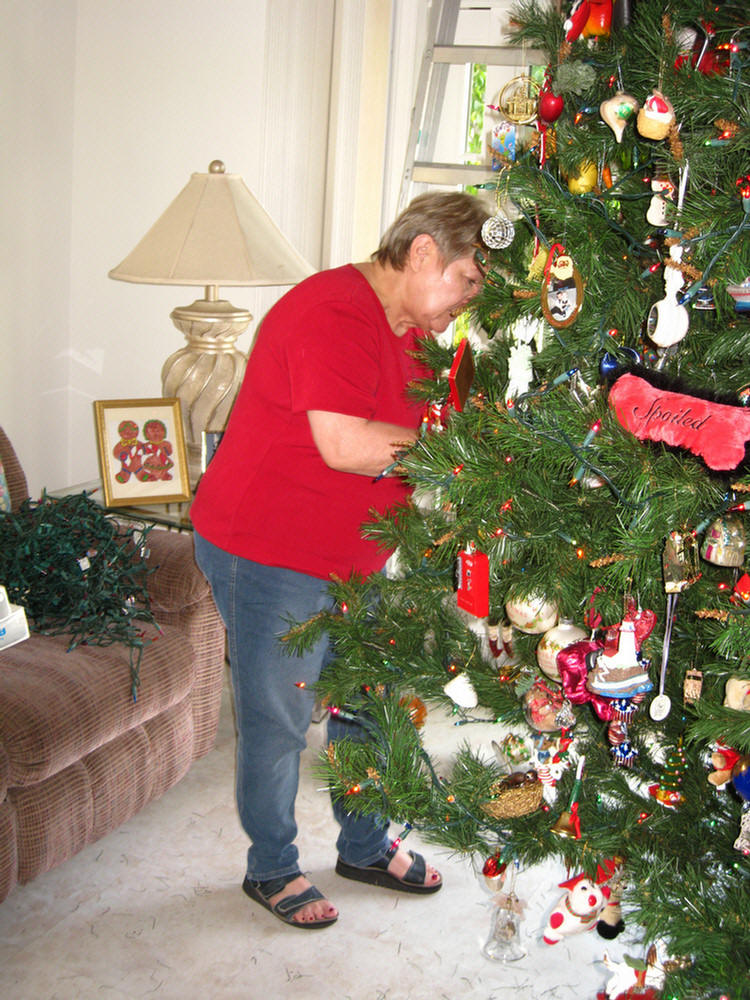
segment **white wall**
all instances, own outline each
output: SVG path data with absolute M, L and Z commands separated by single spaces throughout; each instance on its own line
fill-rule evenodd
M 0 421 L 11 436 L 26 469 L 32 494 L 97 476 L 92 400 L 159 395 L 161 362 L 184 341 L 169 319 L 171 308 L 195 299 L 197 290 L 128 284 L 109 280 L 106 273 L 127 254 L 195 171 L 205 171 L 212 158 L 223 158 L 229 171 L 238 172 L 301 252 L 316 266 L 321 265 L 334 0 L 11 0 L 0 5 L 0 29 L 3 37 L 4 151 L 0 168 L 5 196 L 1 226 L 3 251 L 4 361 L 0 368 Z M 229 298 L 259 319 L 283 289 L 236 289 Z M 255 322 L 238 346 L 249 349 Z
M 114 282 L 106 275 L 133 247 L 194 173 L 220 157 L 229 171 L 240 174 L 283 231 L 314 266 L 327 266 L 370 253 L 390 215 L 403 163 L 400 132 L 406 136 L 428 0 L 3 0 L 0 9 L 4 54 L 0 69 L 3 98 L 0 173 L 4 195 L 0 222 L 2 307 L 0 382 L 0 421 L 13 441 L 26 470 L 32 495 L 95 478 L 98 472 L 92 401 L 159 395 L 161 363 L 185 341 L 169 320 L 170 310 L 193 300 L 201 290 Z M 283 289 L 233 289 L 225 296 L 256 318 L 237 346 L 248 351 L 258 322 Z M 394 125 L 387 142 L 383 134 L 387 117 Z
M 37 468 L 46 460 L 65 458 L 68 366 L 61 354 L 67 349 L 70 305 L 70 261 L 75 39 L 75 25 L 70 3 L 15 0 L 0 7 L 0 31 L 4 40 L 0 71 L 3 117 L 0 133 L 0 184 L 3 194 L 0 216 L 0 287 L 2 298 L 0 381 L 0 421 L 17 440 L 25 461 Z

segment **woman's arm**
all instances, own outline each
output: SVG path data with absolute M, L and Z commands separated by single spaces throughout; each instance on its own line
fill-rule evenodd
M 400 450 L 414 442 L 418 435 L 417 429 L 328 411 L 310 410 L 307 414 L 313 438 L 323 460 L 331 468 L 339 471 L 375 477 L 393 462 Z

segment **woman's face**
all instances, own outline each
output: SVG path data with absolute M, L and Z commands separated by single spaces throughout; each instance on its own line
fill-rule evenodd
M 477 294 L 482 286 L 483 276 L 472 254 L 455 260 L 446 266 L 436 244 L 430 238 L 430 244 L 425 249 L 414 272 L 409 306 L 414 324 L 422 329 L 438 333 L 444 331 L 456 316 Z

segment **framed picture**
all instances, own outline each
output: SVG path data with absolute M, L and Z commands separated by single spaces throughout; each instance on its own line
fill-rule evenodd
M 155 398 L 151 399 L 107 400 L 94 402 L 99 458 L 106 507 L 113 507 L 185 501 L 191 497 L 180 403 L 176 398 Z
M 200 469 L 201 473 L 205 472 L 216 451 L 223 436 L 224 430 L 213 431 L 209 430 L 202 431 Z

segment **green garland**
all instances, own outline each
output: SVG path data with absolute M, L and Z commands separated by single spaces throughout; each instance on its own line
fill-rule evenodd
M 0 580 L 6 588 L 10 601 L 26 609 L 32 630 L 46 635 L 71 634 L 70 650 L 88 642 L 102 646 L 121 641 L 130 647 L 131 693 L 135 701 L 140 683 L 139 672 L 142 649 L 147 641 L 138 622 L 156 623 L 150 610 L 145 581 L 150 570 L 145 561 L 145 539 L 151 527 L 123 527 L 84 493 L 55 498 L 43 493 L 39 501 L 25 500 L 16 512 L 0 512 Z

